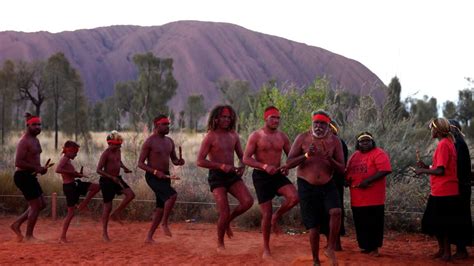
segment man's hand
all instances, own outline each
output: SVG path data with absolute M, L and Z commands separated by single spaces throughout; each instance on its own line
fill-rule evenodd
M 243 176 L 245 170 L 245 166 L 240 166 L 242 167 L 238 167 L 234 169 L 235 173 L 240 177 L 242 177 L 242 174 Z
M 289 170 L 287 166 L 285 165 L 283 166 L 281 166 L 278 170 L 279 172 L 285 176 L 288 176 L 289 172 Z
M 265 164 L 263 168 L 264 168 L 265 172 L 269 174 L 269 175 L 273 175 L 278 172 L 278 168 L 274 167 L 276 166 Z
M 226 173 L 232 172 L 232 171 L 236 172 L 235 167 L 231 165 L 221 164 L 219 168 L 222 171 Z

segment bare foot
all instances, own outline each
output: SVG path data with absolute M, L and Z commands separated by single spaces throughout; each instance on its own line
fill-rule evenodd
M 230 223 L 226 230 L 226 233 L 229 239 L 233 237 L 233 232 L 231 228 Z
M 161 225 L 162 232 L 167 236 L 170 237 L 172 237 L 172 234 L 170 230 L 169 229 L 168 225 Z
M 331 266 L 332 265 L 338 265 L 338 264 L 335 254 L 334 250 L 330 249 L 325 249 L 323 253 L 324 253 L 324 255 L 330 259 Z
M 62 237 L 59 239 L 59 243 L 64 244 L 65 244 L 70 242 L 65 238 L 67 237 Z
M 218 253 L 221 253 L 225 251 L 225 246 L 222 242 L 222 244 L 218 244 L 217 249 L 216 249 Z
M 152 244 L 156 243 L 155 240 L 154 240 L 151 238 L 147 238 L 144 243 L 147 244 Z
M 39 239 L 38 239 L 33 236 L 24 236 L 26 237 L 22 240 L 25 242 L 32 243 L 41 243 L 44 241 Z
M 264 250 L 262 257 L 264 259 L 271 259 L 272 257 L 271 252 L 270 254 L 270 250 Z
M 367 254 L 374 257 L 379 257 L 380 255 L 378 251 L 378 249 L 376 249 L 372 251 Z
M 10 225 L 11 230 L 15 233 L 17 237 L 17 241 L 20 242 L 24 239 L 24 237 L 21 232 L 20 225 L 16 223 L 14 223 Z
M 106 242 L 110 242 L 111 241 L 108 235 L 107 234 L 103 234 L 102 238 L 103 236 L 103 241 Z
M 319 261 L 313 261 L 313 266 L 320 266 L 321 264 L 321 262 Z

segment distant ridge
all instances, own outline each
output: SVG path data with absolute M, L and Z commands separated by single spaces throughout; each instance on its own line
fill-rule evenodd
M 116 82 L 135 79 L 137 74 L 132 60 L 133 54 L 151 51 L 158 57 L 172 57 L 174 61 L 174 75 L 179 84 L 176 96 L 172 99 L 171 106 L 176 111 L 181 111 L 189 94 L 204 94 L 208 107 L 220 102 L 220 95 L 216 89 L 215 82 L 221 78 L 247 80 L 255 90 L 271 79 L 281 82 L 289 82 L 299 86 L 309 85 L 318 76 L 327 76 L 333 85 L 340 87 L 355 94 L 364 95 L 371 93 L 380 104 L 384 96 L 383 83 L 378 77 L 361 63 L 323 49 L 277 37 L 252 31 L 236 25 L 224 23 L 189 21 L 179 21 L 159 26 L 146 27 L 136 26 L 113 26 L 56 33 L 42 32 L 29 33 L 9 31 L 0 32 L 0 62 L 9 59 L 31 61 L 35 59 L 46 59 L 54 53 L 61 51 L 80 72 L 85 82 L 86 93 L 91 100 L 101 99 L 112 94 Z

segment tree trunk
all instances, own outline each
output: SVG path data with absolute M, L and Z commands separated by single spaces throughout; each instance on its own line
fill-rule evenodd
M 1 125 L 2 125 L 1 132 L 2 136 L 1 137 L 1 143 L 2 147 L 4 144 L 5 126 L 6 122 L 5 124 L 5 94 L 3 94 L 2 97 L 2 106 Z

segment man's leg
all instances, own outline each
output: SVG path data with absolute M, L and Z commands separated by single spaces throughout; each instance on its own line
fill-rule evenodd
M 80 211 L 84 210 L 93 197 L 100 191 L 100 187 L 99 184 L 94 184 L 94 183 L 90 185 L 88 189 L 88 192 L 84 201 L 76 208 Z
M 162 226 L 163 233 L 168 236 L 171 237 L 172 235 L 169 229 L 168 224 L 169 217 L 172 209 L 175 203 L 177 198 L 177 194 L 175 194 L 169 198 L 165 203 L 163 214 L 163 218 L 161 226 Z
M 156 229 L 160 223 L 163 216 L 163 208 L 156 208 L 154 212 L 153 217 L 152 223 L 146 238 L 145 243 L 154 243 L 153 236 L 156 230 Z
M 262 257 L 265 258 L 271 257 L 270 248 L 269 244 L 270 240 L 271 223 L 272 217 L 272 200 L 268 201 L 260 204 L 260 207 L 262 215 L 261 228 L 263 236 L 264 244 L 264 249 Z
M 69 207 L 67 208 L 68 212 L 67 215 L 64 220 L 63 225 L 62 233 L 59 241 L 62 243 L 66 243 L 68 242 L 66 238 L 67 231 L 71 221 L 74 216 L 74 211 L 75 207 L 73 206 L 74 207 Z
M 108 235 L 108 224 L 109 218 L 112 208 L 112 201 L 103 204 L 102 222 L 103 224 L 103 240 L 108 242 L 110 239 Z
M 117 208 L 117 209 L 114 210 L 110 216 L 114 221 L 118 221 L 120 220 L 120 216 L 119 216 L 121 212 L 135 197 L 135 195 L 131 188 L 125 188 L 122 192 L 125 196 L 125 197 Z
M 22 241 L 24 237 L 21 232 L 21 226 L 28 218 L 30 207 L 28 207 L 26 211 L 17 218 L 10 226 L 11 230 L 17 235 L 17 241 L 20 242 Z
M 333 208 L 329 210 L 330 219 L 329 226 L 330 226 L 329 231 L 329 238 L 328 247 L 325 252 L 326 254 L 331 260 L 333 264 L 337 264 L 337 262 L 335 254 L 336 240 L 339 235 L 340 225 L 341 213 L 341 209 L 339 208 Z
M 309 234 L 311 249 L 313 260 L 314 265 L 320 265 L 319 254 L 319 244 L 320 240 L 319 225 L 318 227 L 309 229 L 310 234 Z
M 284 197 L 284 200 L 280 207 L 276 210 L 272 217 L 271 221 L 271 225 L 273 232 L 278 233 L 281 231 L 278 226 L 278 222 L 282 215 L 287 212 L 296 205 L 299 201 L 296 189 L 293 184 L 288 184 L 278 189 L 278 193 Z
M 41 197 L 28 201 L 30 211 L 28 213 L 28 217 L 27 228 L 25 236 L 25 240 L 33 240 L 35 239 L 33 235 L 34 228 L 36 224 L 40 211 L 44 209 L 46 205 L 43 195 L 39 196 Z
M 217 225 L 218 248 L 218 250 L 225 249 L 224 240 L 224 236 L 228 223 L 230 215 L 230 210 L 227 196 L 227 192 L 226 188 L 222 187 L 218 187 L 212 191 L 216 204 L 218 211 L 218 216 L 219 214 Z
M 237 217 L 252 207 L 254 201 L 248 189 L 242 180 L 240 180 L 236 182 L 229 188 L 229 193 L 230 193 L 238 200 L 239 204 L 232 212 L 229 219 L 227 229 L 227 233 L 229 237 L 232 237 L 233 235 L 232 231 L 230 227 L 230 222 Z

